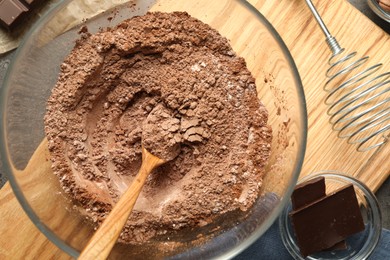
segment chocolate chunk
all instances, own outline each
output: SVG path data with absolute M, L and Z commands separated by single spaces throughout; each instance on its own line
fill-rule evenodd
M 34 8 L 40 4 L 38 3 L 43 3 L 43 1 L 41 0 L 21 0 L 21 2 L 23 2 L 26 6 L 30 7 L 30 11 L 32 7 L 33 8 Z
M 344 240 L 346 237 L 364 230 L 364 224 L 354 189 L 352 184 L 338 190 L 333 193 L 289 214 L 291 219 L 301 254 L 305 257 L 311 254 L 327 249 Z
M 325 251 L 341 250 L 343 250 L 347 249 L 347 245 L 345 240 L 341 241 L 337 243 L 333 246 L 329 248 L 324 250 Z
M 22 3 L 23 4 L 27 7 L 33 7 L 40 2 L 42 1 L 40 0 L 19 0 L 21 1 L 16 0 L 16 1 L 14 0 L 13 2 L 16 2 L 17 1 Z M 13 1 L 9 1 L 11 2 Z M 31 8 L 30 9 L 31 11 Z
M 296 210 L 308 205 L 326 196 L 325 178 L 321 176 L 314 178 L 303 183 L 297 185 L 295 188 L 291 197 L 293 210 Z M 345 240 L 344 240 L 325 250 L 327 251 L 338 250 L 342 250 L 347 248 Z
M 32 5 L 36 3 L 37 2 L 39 1 L 33 0 L 21 0 L 24 2 L 28 5 Z
M 22 22 L 27 16 L 27 14 L 31 12 L 32 8 L 34 8 L 39 1 L 40 3 L 40 0 L 0 0 L 0 24 L 4 27 L 8 29 L 11 29 Z
M 313 179 L 297 185 L 294 190 L 291 197 L 293 210 L 296 210 L 309 204 L 321 198 L 326 196 L 325 182 L 325 178 L 321 176 L 319 177 L 313 178 Z
M 29 10 L 30 9 L 21 2 L 17 0 L 2 0 L 4 1 L 0 1 L 0 24 L 9 29 L 10 28 L 22 20 L 24 16 Z

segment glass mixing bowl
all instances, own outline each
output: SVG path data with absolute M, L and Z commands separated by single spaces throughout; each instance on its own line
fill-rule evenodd
M 137 246 L 116 245 L 111 254 L 111 258 L 120 258 L 125 256 L 129 258 L 191 258 L 232 257 L 240 252 L 262 235 L 272 224 L 288 201 L 299 175 L 305 152 L 307 133 L 307 116 L 304 94 L 298 71 L 286 46 L 271 24 L 253 7 L 246 1 L 223 0 L 219 1 L 201 0 L 187 1 L 183 0 L 108 1 L 75 0 L 62 2 L 41 19 L 29 33 L 18 50 L 6 76 L 5 84 L 1 90 L 1 154 L 2 162 L 16 196 L 27 214 L 37 227 L 57 246 L 73 257 L 77 257 L 93 233 L 93 228 L 81 217 L 72 210 L 73 204 L 61 191 L 57 177 L 50 171 L 50 161 L 45 138 L 43 120 L 47 100 L 58 76 L 60 64 L 73 47 L 79 36 L 78 32 L 84 24 L 93 33 L 104 27 L 113 26 L 119 21 L 151 11 L 185 11 L 216 29 L 229 40 L 234 50 L 245 59 L 249 68 L 256 80 L 259 97 L 269 110 L 269 123 L 273 129 L 272 152 L 259 197 L 252 209 L 242 214 L 226 216 L 211 224 L 195 231 L 183 231 L 169 241 L 173 246 L 168 250 L 161 250 L 158 243 L 168 243 L 163 241 Z M 202 236 L 201 242 L 196 238 Z

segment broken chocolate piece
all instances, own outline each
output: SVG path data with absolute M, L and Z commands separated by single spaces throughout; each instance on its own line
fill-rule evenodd
M 333 193 L 289 214 L 301 253 L 304 257 L 331 247 L 353 234 L 360 232 L 365 228 L 354 189 L 352 184 L 338 190 Z
M 322 176 L 317 177 L 297 185 L 294 190 L 291 197 L 293 210 L 296 210 L 306 206 L 326 196 L 325 178 Z M 325 250 L 327 251 L 338 250 L 342 250 L 347 248 L 345 240 L 344 240 Z
M 21 0 L 25 5 L 29 7 L 33 7 L 39 3 L 40 2 L 42 1 L 40 0 Z
M 327 249 L 324 249 L 324 251 L 342 250 L 343 250 L 347 249 L 347 245 L 345 240 L 341 241 L 337 243 L 333 246 Z
M 24 20 L 30 12 L 40 0 L 0 0 L 0 25 L 8 29 L 11 29 Z
M 21 0 L 24 2 L 29 5 L 35 4 L 33 3 L 38 1 L 31 0 Z
M 303 183 L 297 185 L 294 190 L 291 197 L 292 205 L 293 210 L 296 210 L 305 206 L 321 198 L 326 196 L 325 182 L 325 178 L 321 176 L 314 178 Z
M 9 29 L 12 26 L 19 22 L 23 18 L 24 14 L 28 12 L 29 10 L 27 6 L 26 6 L 21 2 L 17 0 L 4 0 L 2 1 L 0 0 L 0 24 Z

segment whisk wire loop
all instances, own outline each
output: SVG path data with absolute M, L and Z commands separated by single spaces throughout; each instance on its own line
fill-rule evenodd
M 386 79 L 390 77 L 390 73 L 382 74 L 358 86 L 336 101 L 329 107 L 327 112 L 329 116 L 335 117 L 333 116 L 347 113 L 356 108 L 368 103 L 378 97 L 380 98 L 389 91 L 390 86 L 390 81 Z M 368 86 L 382 77 L 386 77 L 379 82 L 366 89 L 362 88 Z M 369 98 L 364 102 L 354 106 L 353 104 L 359 100 L 365 98 L 365 97 Z M 381 87 L 386 87 L 388 84 L 389 86 L 388 88 L 372 96 L 372 94 L 378 92 Z M 363 89 L 364 90 L 352 96 L 356 91 Z M 332 124 L 334 122 L 331 120 Z
M 326 38 L 326 42 L 333 54 L 328 61 L 330 67 L 326 72 L 327 80 L 323 88 L 328 93 L 324 103 L 329 105 L 327 112 L 330 117 L 329 121 L 332 125 L 333 130 L 338 131 L 338 137 L 347 139 L 349 144 L 358 144 L 357 151 L 366 151 L 382 145 L 389 142 L 390 136 L 390 72 L 382 73 L 379 70 L 384 64 L 378 64 L 368 67 L 368 56 L 359 58 L 356 52 L 346 53 L 345 49 L 340 47 L 335 37 L 332 36 L 313 4 L 310 0 L 306 0 L 307 5 L 315 18 Z
M 371 116 L 370 120 L 367 120 L 368 122 L 362 126 L 359 130 L 351 133 L 344 134 L 344 131 L 350 126 L 346 125 L 339 131 L 338 137 L 342 138 L 347 138 L 351 140 L 357 135 L 363 132 L 363 131 L 367 131 L 381 124 L 386 121 L 390 120 L 390 108 L 388 108 L 387 111 L 383 111 L 376 113 L 375 114 Z M 363 137 L 357 141 L 353 142 L 353 143 L 358 143 L 359 141 L 364 139 Z M 352 144 L 352 142 L 352 141 L 348 141 L 351 142 Z
M 325 100 L 325 104 L 330 105 L 332 107 L 328 110 L 332 110 L 335 106 L 339 104 L 339 103 L 346 102 L 354 98 L 353 96 L 349 97 L 360 89 L 367 85 L 372 81 L 373 81 L 379 77 L 377 77 L 368 82 L 367 81 L 357 87 L 353 88 L 350 92 L 348 92 L 343 96 L 336 102 L 335 101 L 331 101 L 334 97 L 336 93 L 338 93 L 343 89 L 345 89 L 362 81 L 375 73 L 381 66 L 382 68 L 382 64 L 377 64 L 353 76 L 349 79 L 331 91 L 329 93 Z
M 369 58 L 368 56 L 365 57 L 361 58 L 347 65 L 343 68 L 340 70 L 336 71 L 336 73 L 332 74 L 330 73 L 335 70 L 336 70 L 338 65 L 343 64 L 340 62 L 341 63 L 336 63 L 334 64 L 327 70 L 326 75 L 329 79 L 326 83 L 324 87 L 324 90 L 328 92 L 330 91 L 330 89 L 326 87 L 330 85 L 328 84 L 336 78 L 344 74 L 346 74 L 353 71 L 364 64 L 365 63 L 366 63 Z M 345 60 L 343 63 L 355 56 L 353 55 L 354 56 L 350 56 L 350 58 Z

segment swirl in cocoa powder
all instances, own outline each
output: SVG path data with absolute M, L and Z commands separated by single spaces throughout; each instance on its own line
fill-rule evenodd
M 203 226 L 213 221 L 215 217 L 237 209 L 247 210 L 257 198 L 265 166 L 270 153 L 271 130 L 267 123 L 268 113 L 258 98 L 254 79 L 246 67 L 245 61 L 234 53 L 226 39 L 209 26 L 185 13 L 164 13 L 156 12 L 126 20 L 114 28 L 86 37 L 78 43 L 62 64 L 59 79 L 48 101 L 45 125 L 54 172 L 59 177 L 62 187 L 74 200 L 81 212 L 98 223 L 102 221 L 136 174 L 141 162 L 141 139 L 143 132 L 153 136 L 153 129 L 144 126 L 146 117 L 159 106 L 164 111 L 155 118 L 160 120 L 159 127 L 165 131 L 159 139 L 166 135 L 180 146 L 180 154 L 172 161 L 154 171 L 149 178 L 121 235 L 121 241 L 134 244 L 147 241 L 156 236 L 186 227 Z

